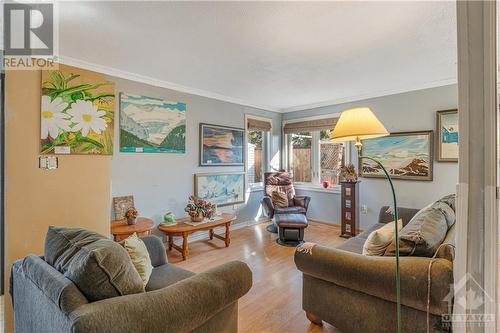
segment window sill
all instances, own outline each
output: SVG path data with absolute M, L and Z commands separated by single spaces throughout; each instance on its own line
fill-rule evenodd
M 264 191 L 264 186 L 261 184 L 249 184 L 248 187 L 247 192 L 255 192 Z
M 341 186 L 339 185 L 329 188 L 326 189 L 319 185 L 307 184 L 294 184 L 295 189 L 300 190 L 315 192 L 329 193 L 332 194 L 340 194 L 341 192 Z

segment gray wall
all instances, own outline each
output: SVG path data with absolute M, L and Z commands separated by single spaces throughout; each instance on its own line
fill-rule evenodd
M 176 216 L 185 216 L 184 209 L 188 196 L 193 193 L 193 175 L 197 173 L 243 171 L 244 167 L 198 167 L 199 161 L 199 123 L 210 123 L 243 128 L 245 114 L 249 114 L 272 118 L 273 124 L 271 150 L 271 158 L 280 152 L 281 114 L 252 108 L 148 85 L 128 80 L 110 77 L 116 84 L 116 109 L 114 154 L 112 160 L 112 196 L 134 195 L 136 205 L 141 215 L 153 218 L 156 223 L 160 223 L 164 214 L 168 210 L 172 211 Z M 160 98 L 171 101 L 178 101 L 186 103 L 187 109 L 186 154 L 130 153 L 120 153 L 119 148 L 119 123 L 118 119 L 119 101 L 118 92 L 123 92 Z M 263 191 L 247 193 L 247 204 L 220 208 L 224 211 L 236 211 L 238 218 L 238 222 L 247 222 L 255 219 L 259 211 L 260 201 Z
M 425 130 L 435 130 L 436 111 L 457 108 L 458 102 L 457 85 L 452 85 L 392 95 L 342 104 L 283 114 L 283 120 L 335 113 L 339 113 L 345 109 L 357 106 L 369 106 L 390 132 Z M 430 182 L 399 180 L 394 181 L 399 206 L 420 208 L 444 195 L 455 192 L 456 184 L 458 180 L 458 163 L 439 163 L 434 160 L 434 180 Z M 364 229 L 376 222 L 378 211 L 382 205 L 391 204 L 392 200 L 388 182 L 382 179 L 362 178 L 360 185 L 360 204 L 368 205 L 368 214 L 360 214 L 360 228 Z M 340 223 L 340 194 L 306 191 L 298 191 L 299 194 L 312 195 L 310 218 L 332 223 Z M 352 161 L 357 169 L 357 154 L 353 147 L 351 151 Z

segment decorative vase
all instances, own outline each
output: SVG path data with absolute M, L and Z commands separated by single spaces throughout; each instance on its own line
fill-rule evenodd
M 127 221 L 128 225 L 135 225 L 136 223 L 136 217 L 129 217 L 131 218 L 127 218 Z
M 190 215 L 192 223 L 193 222 L 202 222 L 204 218 L 204 217 L 203 213 L 198 213 L 198 215 L 196 216 L 192 216 Z

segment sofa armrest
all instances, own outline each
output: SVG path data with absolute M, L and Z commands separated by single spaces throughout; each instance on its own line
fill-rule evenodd
M 312 254 L 295 252 L 295 261 L 297 268 L 305 274 L 337 285 L 346 288 L 374 296 L 392 302 L 396 302 L 396 280 L 395 257 L 375 256 L 366 256 L 333 248 L 328 248 L 317 245 L 312 248 Z M 445 259 L 436 259 L 420 257 L 400 257 L 401 285 L 401 304 L 426 312 L 427 304 L 428 272 L 429 266 L 432 260 L 431 275 L 430 312 L 437 315 L 448 312 L 447 296 L 453 295 L 453 270 L 452 263 Z
M 152 262 L 152 266 L 155 267 L 163 265 L 168 263 L 167 255 L 166 253 L 166 249 L 162 241 L 159 237 L 152 235 L 148 236 L 142 237 L 141 238 L 145 244 Z
M 134 332 L 190 332 L 204 323 L 224 309 L 238 301 L 242 296 L 248 292 L 252 284 L 252 273 L 245 263 L 237 261 L 232 261 L 186 279 L 165 288 L 149 292 L 112 298 L 87 304 L 80 307 L 70 315 L 73 322 L 72 332 L 107 332 L 111 333 Z
M 272 202 L 272 199 L 268 196 L 264 196 L 261 201 L 262 207 L 263 205 L 264 211 L 266 216 L 272 219 L 274 217 L 274 213 L 275 211 L 274 206 Z

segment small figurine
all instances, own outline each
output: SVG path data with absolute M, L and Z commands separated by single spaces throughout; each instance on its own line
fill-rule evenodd
M 355 169 L 354 165 L 351 163 L 347 164 L 349 165 L 344 166 L 341 168 L 340 177 L 341 181 L 351 182 L 355 182 L 358 180 L 358 176 Z
M 164 222 L 167 223 L 174 223 L 175 219 L 175 217 L 172 212 L 168 211 L 170 212 L 167 212 L 164 216 Z

